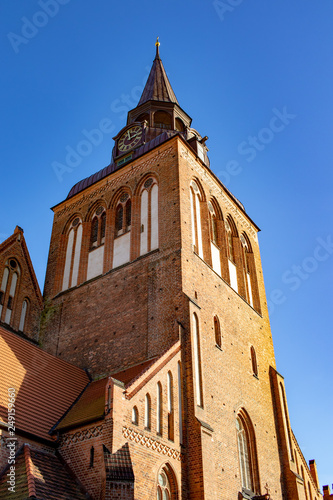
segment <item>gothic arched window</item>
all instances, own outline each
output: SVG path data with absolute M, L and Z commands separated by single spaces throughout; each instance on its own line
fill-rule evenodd
M 136 406 L 135 405 L 132 409 L 132 419 L 131 419 L 133 424 L 138 425 L 139 421 L 139 417 L 138 410 Z
M 238 235 L 236 227 L 234 222 L 231 216 L 228 216 L 225 221 L 225 225 L 227 242 L 227 251 L 229 271 L 230 283 L 231 286 L 237 293 L 238 291 L 237 270 L 236 265 L 235 240 Z
M 63 278 L 62 290 L 65 290 L 76 285 L 78 280 L 78 276 L 80 257 L 82 237 L 82 225 L 80 217 L 76 217 L 72 222 L 70 226 L 67 238 L 67 245 Z
M 157 417 L 156 421 L 157 425 L 156 430 L 157 434 L 161 435 L 162 433 L 162 426 L 163 416 L 162 407 L 163 401 L 162 390 L 162 386 L 160 382 L 158 382 L 157 385 Z
M 192 242 L 194 251 L 203 259 L 202 227 L 201 229 L 201 209 L 200 205 L 202 200 L 198 184 L 193 180 L 190 187 L 191 209 L 192 236 Z
M 106 214 L 105 209 L 100 205 L 95 211 L 92 219 L 91 226 L 90 249 L 93 249 L 103 244 L 105 240 L 106 218 Z
M 21 273 L 20 267 L 15 259 L 8 259 L 5 264 L 1 285 L 0 294 L 0 319 L 7 324 L 11 323 L 12 316 L 12 312 L 15 305 L 15 297 L 16 291 L 18 287 L 19 277 Z
M 255 350 L 253 346 L 252 345 L 250 350 L 251 354 L 251 358 L 252 368 L 253 375 L 258 376 L 258 370 L 256 354 Z
M 21 311 L 19 327 L 19 331 L 23 332 L 25 330 L 25 326 L 27 322 L 27 321 L 29 302 L 27 298 L 26 297 L 23 301 Z
M 196 402 L 198 406 L 203 406 L 202 387 L 201 365 L 200 356 L 199 328 L 198 319 L 195 313 L 193 313 L 193 345 L 194 367 L 195 384 L 196 398 Z
M 210 235 L 210 244 L 211 250 L 212 266 L 215 272 L 221 276 L 221 237 L 220 233 L 221 231 L 222 215 L 216 200 L 212 199 L 212 200 L 208 202 L 209 231 Z
M 141 189 L 140 198 L 141 198 L 140 205 L 140 255 L 143 255 L 148 252 L 157 249 L 159 245 L 159 238 L 158 231 L 159 233 L 158 214 L 158 185 L 156 181 L 153 177 L 149 177 L 144 183 Z
M 145 415 L 144 424 L 146 429 L 150 430 L 151 426 L 151 399 L 149 394 L 147 393 L 145 397 Z
M 178 489 L 176 480 L 175 475 L 169 464 L 165 464 L 160 470 L 158 474 L 157 481 L 157 500 L 176 500 L 178 497 Z
M 120 195 L 115 207 L 115 233 L 113 253 L 113 267 L 117 267 L 130 261 L 131 239 L 132 209 L 131 199 L 128 192 L 122 192 Z
M 249 491 L 253 494 L 254 493 L 258 494 L 259 490 L 259 482 L 258 465 L 256 448 L 254 432 L 252 424 L 248 416 L 245 411 L 241 410 L 241 411 L 236 419 L 236 427 L 239 462 L 241 482 L 242 488 Z
M 253 307 L 252 277 L 251 269 L 252 265 L 251 260 L 253 260 L 253 255 L 251 245 L 247 236 L 244 232 L 240 237 L 240 239 L 242 250 L 242 256 L 244 273 L 245 291 L 246 299 L 249 304 Z
M 219 318 L 216 316 L 214 316 L 214 325 L 215 341 L 216 345 L 221 348 L 222 346 L 222 341 L 220 325 Z
M 173 392 L 173 380 L 172 373 L 169 371 L 167 374 L 167 399 L 168 421 L 168 439 L 172 440 L 173 442 L 174 438 L 174 413 Z
M 128 193 L 123 193 L 120 197 L 118 203 L 116 207 L 115 230 L 115 236 L 119 236 L 131 230 L 131 200 Z

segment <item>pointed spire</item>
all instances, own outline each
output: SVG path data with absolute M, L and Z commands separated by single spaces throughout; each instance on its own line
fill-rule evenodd
M 150 100 L 168 102 L 179 104 L 169 81 L 167 76 L 159 54 L 159 47 L 160 45 L 159 38 L 158 36 L 155 44 L 156 48 L 156 55 L 148 78 L 144 89 L 139 102 L 138 106 Z
M 159 52 L 159 45 L 160 47 L 159 37 L 157 37 L 155 45 L 156 47 L 156 54 L 155 59 L 160 59 Z

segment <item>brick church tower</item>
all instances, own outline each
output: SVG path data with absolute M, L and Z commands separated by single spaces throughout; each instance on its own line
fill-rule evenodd
M 65 200 L 54 207 L 54 219 L 44 292 L 45 306 L 41 324 L 40 342 L 48 352 L 89 372 L 96 387 L 105 380 L 104 430 L 109 424 L 111 431 L 95 441 L 95 469 L 75 462 L 78 445 L 73 436 L 74 421 L 84 429 L 89 428 L 89 418 L 68 422 L 59 425 L 57 431 L 64 434 L 60 452 L 94 498 L 181 499 L 319 499 L 318 484 L 307 466 L 290 426 L 283 378 L 276 370 L 257 235 L 259 230 L 242 205 L 212 172 L 207 154 L 206 138 L 191 127 L 191 119 L 178 102 L 162 64 L 157 43 L 155 60 L 138 105 L 128 113 L 127 125 L 115 136 L 111 164 L 76 184 Z M 110 473 L 120 450 L 129 474 Z M 99 482 L 98 467 L 102 468 L 107 463 L 103 477 L 104 493 L 100 497 L 95 486 Z M 80 452 L 88 456 L 88 447 Z

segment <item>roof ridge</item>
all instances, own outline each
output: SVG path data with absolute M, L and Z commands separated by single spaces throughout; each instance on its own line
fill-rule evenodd
M 30 452 L 30 447 L 28 444 L 24 444 L 24 455 L 26 468 L 27 476 L 27 481 L 29 497 L 36 497 L 36 490 L 35 479 L 33 471 L 33 464 Z

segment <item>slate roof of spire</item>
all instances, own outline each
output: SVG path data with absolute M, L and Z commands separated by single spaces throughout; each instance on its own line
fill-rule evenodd
M 167 76 L 161 59 L 159 55 L 159 47 L 160 46 L 156 45 L 156 56 L 144 89 L 139 102 L 138 105 L 139 106 L 144 103 L 151 100 L 169 102 L 175 103 L 179 105 L 177 99 Z

